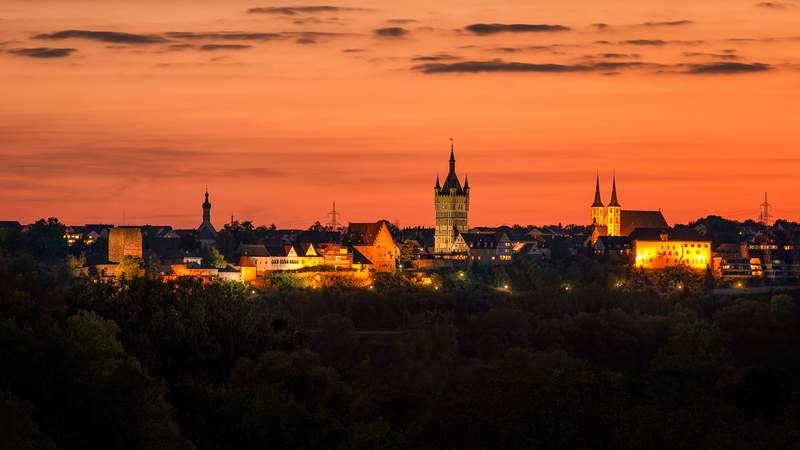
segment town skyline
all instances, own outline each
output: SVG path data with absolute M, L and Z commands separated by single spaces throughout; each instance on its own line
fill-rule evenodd
M 794 131 L 800 94 L 795 85 L 800 61 L 795 51 L 800 8 L 795 2 L 705 1 L 644 2 L 617 0 L 599 6 L 590 1 L 437 3 L 436 9 L 418 0 L 389 5 L 373 0 L 350 0 L 328 4 L 239 0 L 234 1 L 82 2 L 7 0 L 0 9 L 0 169 L 1 219 L 29 222 L 52 215 L 70 224 L 102 222 L 167 223 L 182 227 L 197 227 L 196 201 L 207 184 L 216 202 L 214 222 L 231 217 L 287 227 L 304 227 L 324 219 L 334 199 L 346 222 L 383 218 L 406 225 L 433 225 L 430 191 L 437 173 L 444 175 L 450 136 L 455 138 L 460 170 L 473 184 L 471 225 L 587 223 L 585 208 L 591 202 L 595 171 L 600 170 L 603 192 L 609 191 L 612 170 L 617 172 L 622 204 L 631 208 L 662 208 L 671 223 L 683 223 L 712 214 L 739 220 L 756 217 L 766 191 L 778 217 L 800 221 L 800 206 L 796 202 L 799 136 Z

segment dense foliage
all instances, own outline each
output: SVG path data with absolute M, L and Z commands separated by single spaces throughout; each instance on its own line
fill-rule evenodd
M 288 286 L 255 293 L 241 285 L 183 280 L 165 283 L 148 277 L 126 277 L 111 285 L 70 278 L 46 245 L 37 247 L 37 257 L 5 246 L 0 261 L 0 448 L 27 449 L 208 449 L 317 448 L 362 449 L 693 448 L 788 449 L 800 442 L 798 383 L 800 379 L 800 310 L 797 298 L 784 294 L 737 298 L 712 296 L 707 277 L 677 270 L 655 273 L 635 272 L 621 266 L 580 258 L 549 264 L 521 260 L 510 266 L 438 273 L 431 285 L 419 288 L 412 276 L 380 277 L 371 290 L 340 287 L 311 290 Z

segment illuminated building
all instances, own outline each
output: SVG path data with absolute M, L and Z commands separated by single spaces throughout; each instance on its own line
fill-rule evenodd
M 659 269 L 677 266 L 685 266 L 693 269 L 702 270 L 710 267 L 712 263 L 711 254 L 711 240 L 702 237 L 694 230 L 687 228 L 677 228 L 672 230 L 648 228 L 637 228 L 629 237 L 633 245 L 636 267 L 647 269 Z
M 440 186 L 439 178 L 437 175 L 434 192 L 436 219 L 435 223 L 434 254 L 449 254 L 453 252 L 453 248 L 459 233 L 468 232 L 468 219 L 470 187 L 467 178 L 462 188 L 456 173 L 455 166 L 454 147 L 451 141 L 451 152 L 449 164 L 449 172 L 444 184 Z
M 345 234 L 345 243 L 350 246 L 367 260 L 376 272 L 392 272 L 395 270 L 399 252 L 389 229 L 388 223 L 384 220 L 373 223 L 350 223 Z
M 460 255 L 463 255 L 468 262 L 478 264 L 497 264 L 510 261 L 512 260 L 513 247 L 511 241 L 505 233 L 485 232 L 470 232 L 468 233 L 459 233 L 453 248 L 453 252 Z
M 130 256 L 141 260 L 143 251 L 142 240 L 142 234 L 140 229 L 136 227 L 116 227 L 109 230 L 108 241 L 108 261 L 119 263 L 125 256 Z
M 670 228 L 661 211 L 622 210 L 617 196 L 616 177 L 612 178 L 612 193 L 609 205 L 605 207 L 602 201 L 600 192 L 599 175 L 596 180 L 596 187 L 594 201 L 591 206 L 591 245 L 593 246 L 601 236 L 609 236 L 613 237 L 628 236 L 638 228 Z

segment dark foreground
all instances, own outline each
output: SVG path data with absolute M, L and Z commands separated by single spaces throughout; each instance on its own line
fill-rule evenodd
M 242 286 L 219 284 L 204 287 L 188 279 L 169 284 L 143 277 L 117 286 L 75 280 L 57 267 L 41 265 L 25 257 L 3 256 L 0 263 L 0 448 L 6 449 L 318 449 L 480 449 L 674 449 L 791 449 L 800 443 L 800 351 L 800 310 L 796 292 L 740 298 L 712 296 L 713 280 L 678 271 L 646 275 L 586 260 L 545 267 L 524 261 L 506 269 L 440 275 L 440 290 L 416 287 L 402 277 L 381 279 L 371 291 L 344 287 L 313 291 L 275 288 L 254 294 Z

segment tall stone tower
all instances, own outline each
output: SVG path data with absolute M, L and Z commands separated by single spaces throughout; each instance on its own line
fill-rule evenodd
M 468 232 L 469 195 L 470 189 L 467 178 L 462 188 L 458 179 L 455 168 L 454 146 L 451 139 L 451 152 L 449 164 L 449 172 L 444 184 L 440 186 L 439 177 L 437 176 L 434 192 L 436 217 L 434 253 L 439 254 L 452 253 L 452 249 L 459 232 Z
M 614 174 L 613 180 L 611 201 L 608 206 L 606 215 L 607 231 L 608 236 L 620 236 L 621 230 L 621 208 L 617 198 L 616 185 L 616 179 Z
M 596 179 L 596 189 L 594 201 L 591 207 L 591 217 L 593 226 L 606 226 L 605 207 L 601 199 L 600 189 L 599 182 L 599 172 Z

